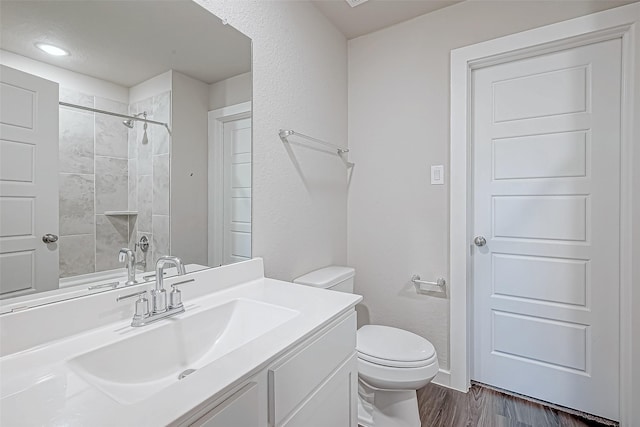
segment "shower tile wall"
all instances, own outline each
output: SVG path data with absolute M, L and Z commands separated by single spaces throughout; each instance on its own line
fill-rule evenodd
M 163 126 L 148 124 L 145 130 L 143 122 L 136 122 L 134 128 L 128 131 L 129 147 L 129 159 L 128 163 L 129 179 L 128 200 L 130 209 L 138 211 L 137 220 L 133 226 L 133 233 L 138 241 L 144 234 L 150 241 L 150 250 L 145 254 L 138 249 L 136 255 L 140 260 L 144 254 L 147 264 L 147 271 L 153 270 L 155 260 L 160 256 L 170 254 L 170 220 L 169 196 L 170 174 L 170 147 L 171 139 L 168 131 Z M 147 113 L 147 118 L 152 120 L 169 123 L 170 119 L 171 91 L 167 91 L 129 106 L 129 114 Z
M 129 169 L 127 129 L 119 118 L 60 106 L 60 128 L 59 143 L 60 169 L 59 173 L 60 231 L 59 249 L 60 257 L 60 277 L 66 277 L 123 267 L 118 261 L 118 249 L 130 245 L 132 230 L 127 216 L 105 216 L 104 211 L 127 210 L 129 198 L 128 191 Z M 91 95 L 61 88 L 60 101 L 126 114 L 128 110 L 128 105 Z

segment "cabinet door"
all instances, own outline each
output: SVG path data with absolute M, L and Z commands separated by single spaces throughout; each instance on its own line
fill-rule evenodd
M 301 349 L 293 352 L 269 369 L 269 384 L 271 394 L 269 414 L 271 425 L 279 426 L 283 425 L 283 421 L 290 418 L 292 413 L 319 387 L 347 360 L 354 354 L 356 343 L 356 316 L 354 312 L 317 336 L 313 338 L 309 344 L 303 344 Z M 336 427 L 347 426 L 344 424 Z
M 357 359 L 355 354 L 329 377 L 303 404 L 293 415 L 280 426 L 284 427 L 355 427 L 357 423 L 357 404 L 354 398 L 357 392 Z

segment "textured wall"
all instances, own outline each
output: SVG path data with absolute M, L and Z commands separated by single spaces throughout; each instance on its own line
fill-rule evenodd
M 346 263 L 346 214 L 347 170 L 343 161 L 333 153 L 297 144 L 285 145 L 278 137 L 278 128 L 289 128 L 342 145 L 347 144 L 347 47 L 345 38 L 308 2 L 255 2 L 232 0 L 201 0 L 202 5 L 251 38 L 253 45 L 253 255 L 263 257 L 267 276 L 282 279 L 291 279 L 312 269 L 334 263 Z
M 361 312 L 369 315 L 370 321 L 405 328 L 430 339 L 437 348 L 442 369 L 448 367 L 449 299 L 416 294 L 409 281 L 411 274 L 418 273 L 424 278 L 433 279 L 448 272 L 449 208 L 448 171 L 445 186 L 430 186 L 430 165 L 444 164 L 447 171 L 449 160 L 449 62 L 452 49 L 617 6 L 624 2 L 467 1 L 383 30 L 349 41 L 349 143 L 356 166 L 349 190 L 349 264 L 357 269 L 356 291 L 365 297 Z

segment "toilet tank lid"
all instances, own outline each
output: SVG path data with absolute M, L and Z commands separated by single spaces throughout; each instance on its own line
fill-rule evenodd
M 322 288 L 330 288 L 346 280 L 354 277 L 355 271 L 353 268 L 344 266 L 328 266 L 308 273 L 293 280 L 294 283 Z

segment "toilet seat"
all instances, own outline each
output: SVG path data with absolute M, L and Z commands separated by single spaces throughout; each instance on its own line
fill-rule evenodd
M 359 378 L 371 387 L 378 389 L 389 390 L 416 390 L 426 385 L 438 373 L 439 365 L 436 357 L 434 355 L 431 362 L 419 367 L 394 367 L 382 365 L 370 362 L 358 356 L 357 362 Z
M 358 359 L 364 360 L 371 363 L 387 367 L 396 368 L 418 368 L 427 366 L 432 364 L 436 358 L 434 354 L 431 358 L 423 360 L 413 361 L 401 361 L 391 360 L 380 358 L 365 354 L 366 353 L 357 352 Z
M 432 364 L 436 356 L 435 348 L 429 341 L 408 331 L 387 326 L 377 325 L 366 325 L 357 330 L 357 343 L 356 348 L 359 358 L 378 365 L 399 368 L 412 368 L 423 367 Z

